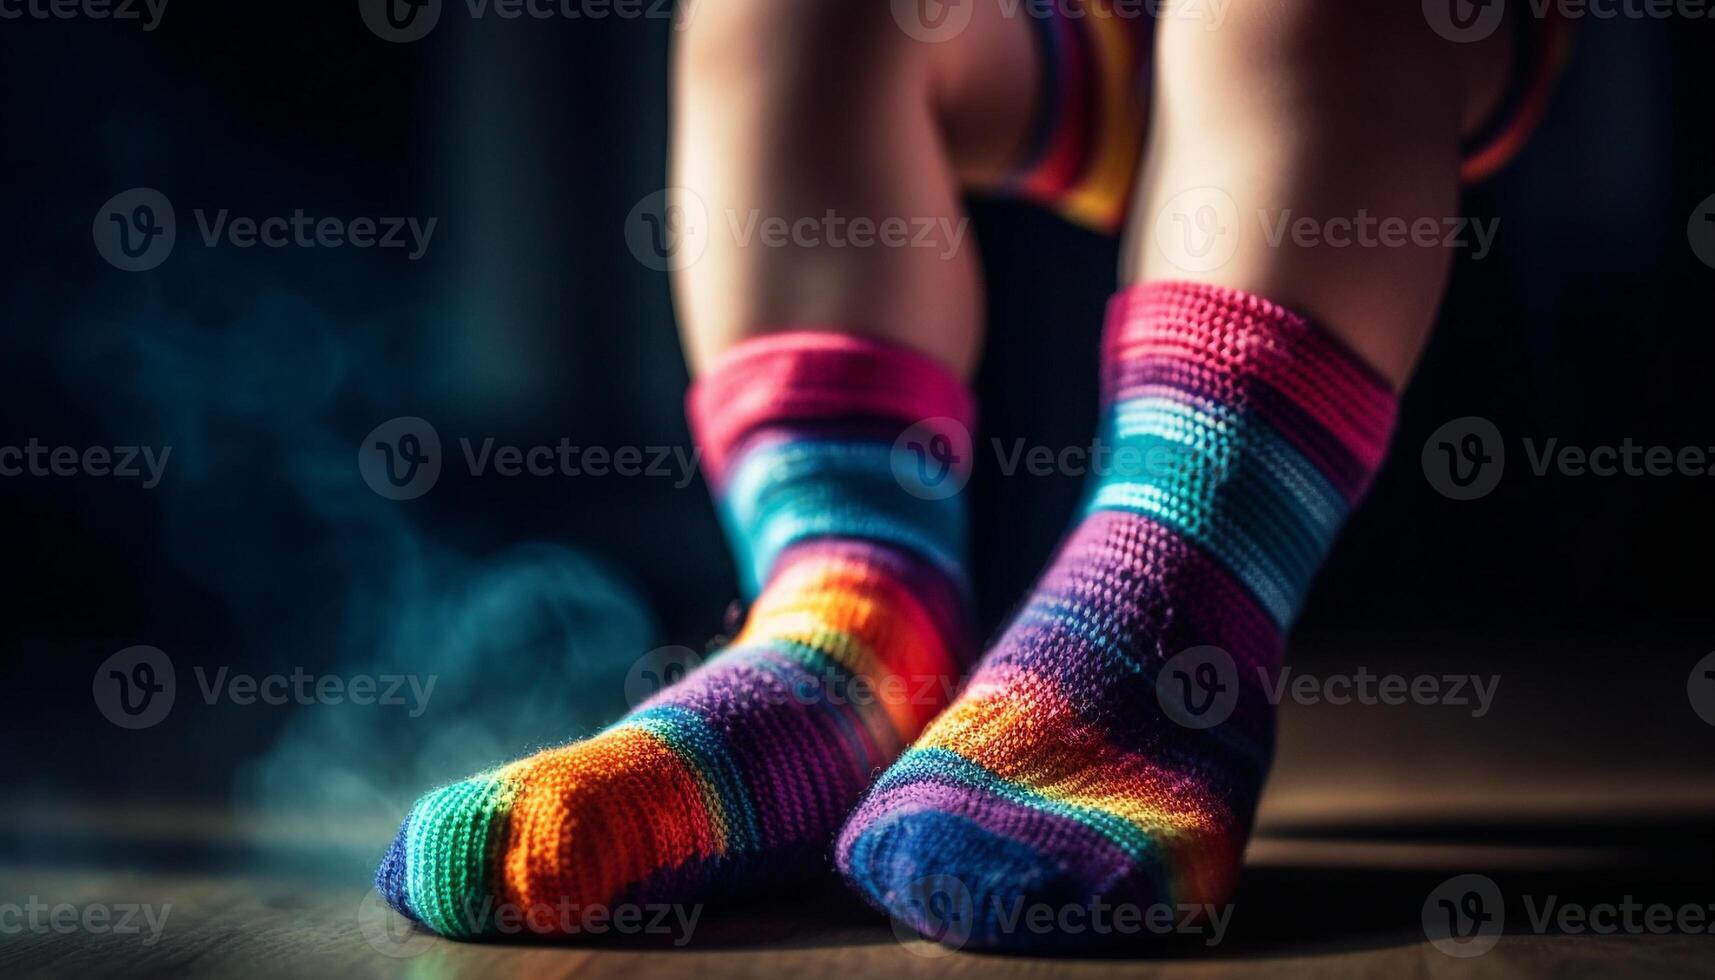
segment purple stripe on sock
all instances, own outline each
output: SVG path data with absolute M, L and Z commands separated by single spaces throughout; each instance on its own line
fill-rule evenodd
M 716 732 L 741 724 L 748 735 L 727 746 L 739 770 L 744 773 L 764 839 L 772 841 L 801 840 L 819 831 L 849 808 L 866 783 L 876 760 L 890 758 L 893 751 L 883 749 L 863 726 L 860 713 L 847 706 L 835 706 L 795 691 L 779 667 L 787 661 L 778 657 L 772 670 L 757 661 L 774 655 L 755 649 L 734 649 L 715 660 L 723 669 L 698 671 L 668 690 L 672 703 L 700 714 Z M 795 774 L 802 771 L 815 771 L 823 778 L 807 782 Z M 832 715 L 844 712 L 844 724 Z
M 917 810 L 936 810 L 970 818 L 987 830 L 1030 846 L 1039 846 L 1042 841 L 1052 841 L 1056 852 L 1066 856 L 1070 872 L 1081 879 L 1094 882 L 1105 881 L 1123 874 L 1130 865 L 1124 853 L 1113 841 L 1095 829 L 1074 819 L 1002 799 L 982 790 L 958 782 L 917 781 L 885 790 L 867 798 L 851 820 L 864 823 L 872 834 L 880 824 L 872 824 L 896 813 L 902 814 Z
M 1257 383 L 1246 388 L 1243 410 L 1260 418 L 1315 466 L 1347 501 L 1354 502 L 1364 494 L 1371 471 L 1329 431 L 1293 400 L 1265 384 Z M 1207 411 L 1209 406 L 1233 407 L 1230 379 L 1189 362 L 1155 358 L 1126 360 L 1115 366 L 1113 396 L 1117 403 L 1148 395 L 1168 398 Z

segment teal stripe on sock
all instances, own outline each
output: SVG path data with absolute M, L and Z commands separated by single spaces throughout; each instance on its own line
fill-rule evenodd
M 927 559 L 949 576 L 962 581 L 960 558 L 965 552 L 965 524 L 963 503 L 956 497 L 930 499 L 907 492 L 894 474 L 891 443 L 802 440 L 760 445 L 746 452 L 728 482 L 721 512 L 736 550 L 747 595 L 756 595 L 782 551 L 802 541 L 827 537 L 858 539 L 899 546 Z
M 1347 503 L 1315 466 L 1262 420 L 1215 405 L 1195 406 L 1166 398 L 1148 397 L 1123 402 L 1113 410 L 1106 428 L 1118 459 L 1134 464 L 1136 468 L 1112 473 L 1097 486 L 1085 510 L 1124 510 L 1150 515 L 1213 555 L 1253 592 L 1279 626 L 1288 626 L 1347 511 Z
M 421 798 L 413 808 L 407 833 L 406 868 L 407 887 L 412 911 L 428 926 L 446 936 L 467 937 L 481 932 L 492 923 L 484 920 L 494 914 L 489 884 L 495 839 L 505 832 L 508 815 L 505 780 L 494 771 L 437 789 Z M 491 904 L 459 907 L 473 901 Z

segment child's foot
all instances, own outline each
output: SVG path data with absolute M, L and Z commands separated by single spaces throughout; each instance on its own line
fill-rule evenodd
M 1274 709 L 1264 696 L 1266 677 L 1278 666 L 1283 635 L 1336 531 L 1384 454 L 1395 402 L 1388 386 L 1323 331 L 1260 298 L 1205 286 L 1159 282 L 1135 288 L 1115 300 L 1106 341 L 1103 439 L 1113 448 L 1111 469 L 1093 485 L 1086 516 L 964 693 L 879 780 L 842 830 L 835 852 L 842 871 L 870 901 L 933 938 L 981 946 L 1022 948 L 1095 941 L 1093 924 L 1104 906 L 1215 906 L 1230 896 L 1272 750 Z M 1079 922 L 1082 933 L 1068 936 L 1043 923 Z
M 786 334 L 742 344 L 697 386 L 691 410 L 745 578 L 762 586 L 741 634 L 709 663 L 602 733 L 434 791 L 415 804 L 377 875 L 378 889 L 396 909 L 449 936 L 470 936 L 522 928 L 544 933 L 576 931 L 584 910 L 630 904 L 699 902 L 818 865 L 835 830 L 877 768 L 888 764 L 942 706 L 964 661 L 963 511 L 957 499 L 908 492 L 891 459 L 895 437 L 924 418 L 969 420 L 969 401 L 958 381 L 920 355 L 838 335 Z

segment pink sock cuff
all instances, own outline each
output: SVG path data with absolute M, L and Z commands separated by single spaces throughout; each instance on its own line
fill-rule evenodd
M 1179 362 L 1189 371 L 1209 377 L 1211 386 L 1221 387 L 1244 380 L 1262 383 L 1302 410 L 1338 439 L 1365 467 L 1373 469 L 1384 459 L 1396 415 L 1397 397 L 1391 384 L 1340 340 L 1314 321 L 1261 297 L 1235 289 L 1185 281 L 1152 281 L 1124 289 L 1111 300 L 1103 343 L 1104 399 L 1107 404 L 1124 398 L 1135 383 L 1126 368 L 1144 361 Z
M 944 432 L 958 444 L 967 444 L 975 415 L 974 401 L 964 382 L 947 367 L 932 358 L 902 346 L 844 333 L 801 330 L 759 336 L 742 342 L 722 355 L 693 385 L 687 397 L 688 417 L 712 479 L 720 481 L 743 438 L 760 426 L 864 418 L 902 422 L 904 427 L 923 422 L 947 431 L 954 428 L 936 420 L 950 420 L 966 430 Z

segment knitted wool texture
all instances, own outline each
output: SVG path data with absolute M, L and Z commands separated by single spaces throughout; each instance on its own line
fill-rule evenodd
M 835 334 L 787 333 L 755 339 L 732 350 L 692 391 L 689 408 L 708 473 L 753 606 L 739 635 L 698 669 L 601 733 L 434 791 L 414 805 L 377 875 L 378 890 L 397 910 L 448 936 L 463 937 L 503 931 L 507 913 L 538 934 L 576 931 L 584 909 L 729 896 L 823 862 L 834 832 L 875 772 L 894 759 L 951 696 L 958 671 L 968 662 L 963 506 L 958 499 L 911 484 L 911 468 L 895 465 L 895 441 L 908 429 L 961 431 L 971 423 L 971 400 L 960 382 L 933 361 L 902 349 Z
M 1273 750 L 1274 714 L 1264 686 L 1279 666 L 1286 631 L 1330 542 L 1382 459 L 1395 415 L 1391 388 L 1320 328 L 1261 298 L 1204 285 L 1154 282 L 1121 293 L 1112 304 L 1105 343 L 1103 439 L 1114 449 L 1115 465 L 1091 485 L 1084 515 L 1011 625 L 979 665 L 970 685 L 869 792 L 838 837 L 836 857 L 847 878 L 870 902 L 935 939 L 974 946 L 1033 948 L 1093 939 L 1036 930 L 1017 912 L 1033 907 L 1217 904 L 1229 897 Z M 1174 655 L 1212 645 L 1231 659 L 1209 682 L 1237 687 L 1230 716 L 1204 728 L 1170 718 L 1156 686 Z

